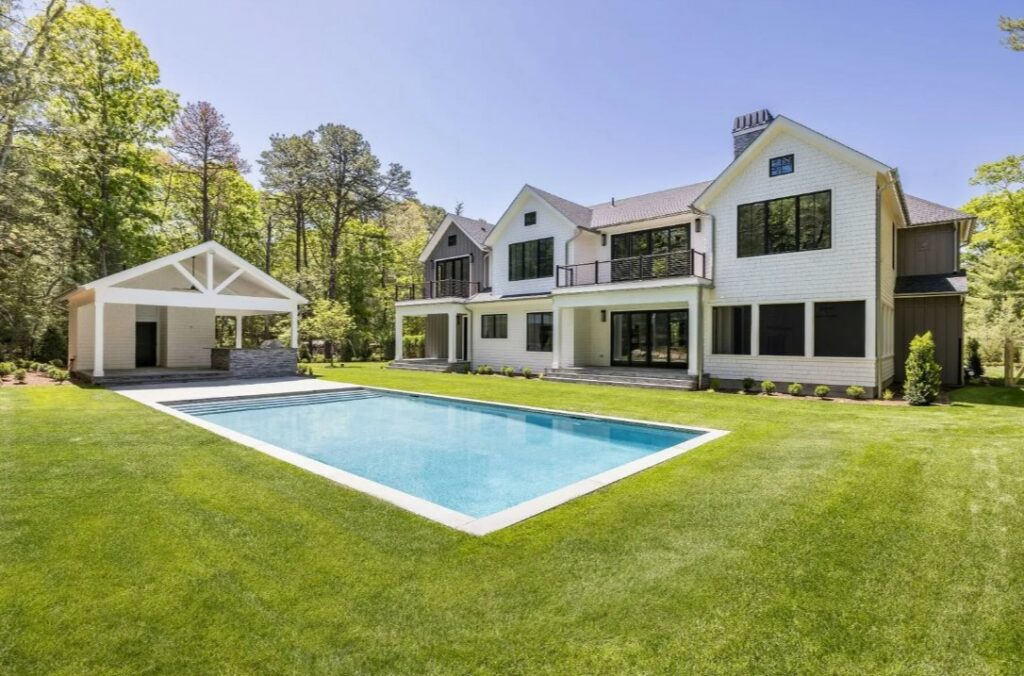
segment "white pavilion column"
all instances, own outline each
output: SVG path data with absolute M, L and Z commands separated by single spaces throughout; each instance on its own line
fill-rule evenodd
M 448 311 L 448 363 L 455 363 L 457 360 L 457 319 L 458 315 L 457 311 Z
M 290 346 L 293 350 L 298 348 L 299 335 L 298 328 L 298 309 L 296 306 L 291 312 L 291 344 Z
M 555 336 L 556 342 L 560 345 L 559 356 L 559 363 L 568 368 L 575 366 L 575 356 L 574 352 L 575 344 L 575 308 L 565 308 L 559 311 L 561 316 L 559 323 L 555 323 Z
M 554 307 L 552 313 L 552 328 L 553 332 L 552 345 L 552 358 L 551 367 L 559 370 L 561 361 L 561 342 L 562 338 L 561 321 L 562 311 L 559 307 Z
M 97 298 L 94 302 L 94 338 L 93 377 L 104 377 L 104 303 Z
M 235 316 L 235 345 L 236 349 L 241 349 L 243 345 L 243 315 L 239 314 Z
M 397 361 L 403 359 L 404 339 L 403 327 L 404 317 L 396 311 L 394 331 L 395 346 L 394 351 L 394 359 Z

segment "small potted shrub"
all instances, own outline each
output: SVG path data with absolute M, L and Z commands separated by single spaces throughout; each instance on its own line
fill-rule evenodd
M 829 386 L 823 384 L 815 387 L 814 391 L 814 395 L 820 399 L 824 399 L 828 397 L 831 391 Z
M 795 382 L 789 384 L 787 388 L 788 393 L 792 396 L 797 397 L 803 396 L 804 392 L 804 386 L 800 383 Z
M 752 377 L 747 377 L 742 380 L 743 391 L 748 392 L 752 390 L 754 386 L 755 381 Z
M 762 393 L 769 396 L 773 395 L 776 391 L 776 386 L 773 381 L 769 380 L 765 380 L 761 382 L 761 387 Z
M 17 368 L 13 373 L 14 381 L 20 384 L 24 384 L 27 377 L 27 373 L 26 369 L 22 368 Z
M 865 394 L 865 390 L 862 386 L 856 385 L 852 385 L 846 388 L 846 395 L 852 399 L 859 400 L 863 398 Z
M 712 377 L 709 381 L 709 389 L 712 391 L 718 391 L 721 387 L 721 383 L 720 379 L 716 377 Z

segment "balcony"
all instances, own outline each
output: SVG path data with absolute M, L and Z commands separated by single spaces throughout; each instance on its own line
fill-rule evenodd
M 480 292 L 480 283 L 463 280 L 446 279 L 418 284 L 395 286 L 395 301 L 405 301 L 429 299 L 458 298 L 467 298 Z
M 695 276 L 706 278 L 705 253 L 689 249 L 676 251 L 562 266 L 556 266 L 556 285 L 560 288 L 624 282 Z

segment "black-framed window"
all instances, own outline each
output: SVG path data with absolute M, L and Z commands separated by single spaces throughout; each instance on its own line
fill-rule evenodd
M 769 176 L 773 177 L 781 175 L 790 174 L 794 172 L 794 154 L 787 155 L 771 158 L 769 161 Z
M 537 221 L 537 214 L 535 210 L 530 212 L 524 212 L 524 226 L 528 226 L 535 225 Z
M 805 356 L 805 310 L 803 302 L 802 303 L 759 305 L 759 351 L 761 355 L 780 356 Z
M 457 235 L 455 234 L 450 234 L 447 238 L 447 244 L 449 247 L 454 246 L 457 244 Z
M 814 302 L 814 356 L 849 357 L 865 357 L 865 329 L 866 307 L 865 301 L 846 301 L 842 302 Z
M 507 339 L 507 314 L 487 314 L 481 316 L 481 337 L 487 339 L 496 338 Z
M 553 313 L 549 312 L 539 312 L 537 313 L 527 313 L 526 317 L 527 323 L 527 351 L 551 352 L 553 339 Z
M 515 281 L 549 277 L 553 276 L 553 269 L 554 237 L 510 244 L 508 248 L 509 256 L 509 281 Z
M 831 190 L 817 192 L 740 205 L 737 212 L 737 226 L 738 256 L 744 257 L 809 250 L 826 249 L 831 247 Z
M 714 354 L 750 355 L 751 351 L 751 305 L 741 306 L 722 306 L 713 308 L 713 327 L 712 350 Z

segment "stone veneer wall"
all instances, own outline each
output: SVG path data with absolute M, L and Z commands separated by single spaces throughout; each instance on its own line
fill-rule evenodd
M 296 374 L 297 366 L 297 350 L 289 348 L 249 349 L 221 348 L 214 348 L 211 352 L 211 367 L 215 369 L 226 370 L 236 377 L 245 378 L 292 376 Z

